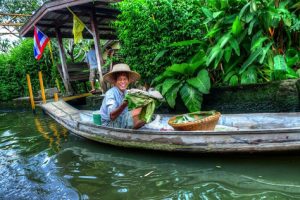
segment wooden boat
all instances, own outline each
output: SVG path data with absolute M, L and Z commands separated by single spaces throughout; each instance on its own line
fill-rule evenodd
M 203 153 L 210 152 L 218 153 L 235 152 L 278 152 L 296 150 L 300 150 L 300 113 L 263 113 L 241 114 L 228 114 L 222 115 L 215 131 L 184 131 L 145 129 L 134 130 L 132 129 L 124 129 L 107 127 L 93 124 L 91 120 L 83 119 L 86 117 L 91 116 L 91 112 L 79 110 L 62 101 L 52 102 L 42 105 L 43 110 L 59 123 L 76 135 L 103 143 L 125 147 L 146 149 L 167 151 L 190 152 L 199 152 Z

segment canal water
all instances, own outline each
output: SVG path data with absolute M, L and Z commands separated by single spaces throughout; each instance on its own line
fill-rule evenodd
M 0 199 L 106 199 L 110 200 L 121 199 L 164 199 L 168 200 L 179 199 L 256 199 L 300 199 L 300 154 L 242 155 L 199 155 L 167 153 L 118 148 L 109 146 L 94 142 L 75 136 L 47 116 L 40 112 L 34 116 L 31 112 L 2 110 L 0 114 Z

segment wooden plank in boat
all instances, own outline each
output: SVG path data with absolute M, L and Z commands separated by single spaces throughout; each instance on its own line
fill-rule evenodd
M 57 101 L 59 102 L 53 102 L 47 103 L 42 105 L 42 108 L 46 110 L 48 112 L 57 117 L 65 117 L 69 115 L 77 114 L 79 111 L 73 107 L 62 101 Z

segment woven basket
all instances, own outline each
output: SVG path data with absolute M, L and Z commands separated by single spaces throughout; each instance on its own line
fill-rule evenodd
M 174 122 L 178 116 L 182 116 L 183 115 L 178 115 L 173 117 L 169 119 L 168 124 L 174 128 L 175 130 L 186 131 L 205 130 L 214 130 L 217 123 L 221 115 L 220 112 L 215 112 L 214 114 L 198 120 L 190 122 L 182 123 L 174 123 Z M 192 114 L 201 114 L 201 112 L 196 112 L 198 113 L 189 113 Z M 204 111 L 203 113 L 205 113 Z

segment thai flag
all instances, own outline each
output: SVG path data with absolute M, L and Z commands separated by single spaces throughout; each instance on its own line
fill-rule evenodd
M 49 40 L 49 38 L 36 27 L 34 27 L 34 55 L 37 60 L 39 60 L 41 58 L 43 51 L 47 44 Z

